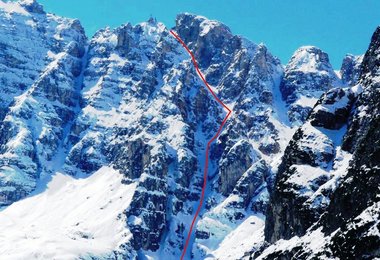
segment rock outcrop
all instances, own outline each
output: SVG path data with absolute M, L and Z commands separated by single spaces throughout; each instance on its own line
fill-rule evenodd
M 355 85 L 358 81 L 361 73 L 361 66 L 363 58 L 363 56 L 362 55 L 358 56 L 350 55 L 352 54 L 347 54 L 343 60 L 342 65 L 340 71 L 342 83 L 351 86 Z
M 34 1 L 23 1 L 5 4 L 18 11 L 10 12 L 0 12 L 0 17 L 2 25 L 0 41 L 1 51 L 0 57 L 1 63 L 0 70 L 2 78 L 0 104 L 0 151 L 1 155 L 0 162 L 0 206 L 7 205 L 24 197 L 29 194 L 35 189 L 39 179 L 56 170 L 54 165 L 58 163 L 56 158 L 62 149 L 67 131 L 75 117 L 76 111 L 80 96 L 78 82 L 82 68 L 85 49 L 87 40 L 79 21 L 59 17 L 44 13 L 42 7 Z
M 379 217 L 378 212 L 379 204 L 379 138 L 379 71 L 380 29 L 378 28 L 372 38 L 371 43 L 360 67 L 361 75 L 357 85 L 347 89 L 337 89 L 327 92 L 318 102 L 305 125 L 296 134 L 287 149 L 282 166 L 276 179 L 276 185 L 271 197 L 266 226 L 266 238 L 268 242 L 273 244 L 263 251 L 252 255 L 260 259 L 270 259 L 277 258 L 290 259 L 295 256 L 303 259 L 318 258 L 340 258 L 370 259 L 379 257 Z M 330 135 L 339 128 L 343 130 L 340 135 L 335 135 L 335 142 L 340 148 L 331 159 L 325 157 L 322 161 L 325 165 L 314 165 L 311 159 L 304 155 L 300 156 L 298 149 L 302 143 L 299 136 L 304 134 L 300 132 L 309 123 L 320 129 L 329 129 Z M 305 196 L 305 186 L 289 185 L 295 178 L 302 178 L 304 182 L 313 183 L 311 195 Z M 306 163 L 308 169 L 297 173 L 291 168 Z M 332 170 L 321 171 L 332 161 Z M 318 246 L 312 246 L 313 241 L 318 241 Z M 338 154 L 345 155 L 338 161 Z M 340 162 L 341 167 L 333 169 Z M 318 204 L 312 204 L 317 199 Z

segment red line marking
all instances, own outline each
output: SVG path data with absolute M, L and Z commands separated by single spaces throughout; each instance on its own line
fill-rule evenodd
M 189 230 L 184 248 L 180 259 L 183 260 L 186 253 L 187 249 L 191 236 L 194 225 L 199 214 L 203 204 L 206 186 L 207 182 L 209 155 L 209 149 L 211 144 L 220 134 L 225 124 L 232 112 L 216 95 L 211 88 L 204 77 L 199 68 L 195 58 L 193 54 L 188 47 L 182 40 L 174 31 L 170 30 L 170 32 L 182 45 L 190 55 L 194 66 L 198 74 L 206 86 L 209 91 L 218 103 L 228 112 L 220 125 L 218 130 L 216 134 L 209 140 L 206 147 L 205 160 L 204 172 L 203 177 L 203 183 L 200 201 Z

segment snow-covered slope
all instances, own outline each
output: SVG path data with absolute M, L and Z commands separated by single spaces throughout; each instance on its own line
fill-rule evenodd
M 128 242 L 133 234 L 126 228 L 124 211 L 130 204 L 137 184 L 122 185 L 122 174 L 109 167 L 103 167 L 87 178 L 79 179 L 57 172 L 49 183 L 47 189 L 40 193 L 13 204 L 0 212 L 1 231 L 0 240 L 0 250 L 2 258 L 7 259 L 76 259 L 80 256 L 85 257 L 91 254 L 105 257 L 122 243 Z

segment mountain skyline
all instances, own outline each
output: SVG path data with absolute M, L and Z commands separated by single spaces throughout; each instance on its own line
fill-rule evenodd
M 150 16 L 155 17 L 158 21 L 162 22 L 169 28 L 173 27 L 176 15 L 184 12 L 188 12 L 214 19 L 229 25 L 233 33 L 241 35 L 256 43 L 263 43 L 271 50 L 273 54 L 281 59 L 282 64 L 286 64 L 299 46 L 313 45 L 318 47 L 330 54 L 330 60 L 335 70 L 339 70 L 343 58 L 346 54 L 363 55 L 366 49 L 368 42 L 380 19 L 379 12 L 380 2 L 371 0 L 355 0 L 348 2 L 342 0 L 334 1 L 309 1 L 295 0 L 276 1 L 242 0 L 236 5 L 224 0 L 220 1 L 212 0 L 205 5 L 201 0 L 189 1 L 167 1 L 163 3 L 155 1 L 133 1 L 115 0 L 109 1 L 97 0 L 93 1 L 85 0 L 79 2 L 74 0 L 63 1 L 49 0 L 40 0 L 46 10 L 67 17 L 80 19 L 89 38 L 98 30 L 107 26 L 114 28 L 128 22 L 135 24 L 148 20 Z

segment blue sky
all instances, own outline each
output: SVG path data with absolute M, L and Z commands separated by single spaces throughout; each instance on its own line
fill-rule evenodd
M 257 43 L 263 42 L 273 54 L 280 58 L 282 63 L 286 63 L 297 48 L 303 45 L 315 45 L 327 52 L 333 65 L 336 69 L 340 67 L 343 56 L 347 53 L 358 54 L 364 53 L 369 44 L 370 38 L 375 29 L 380 23 L 380 0 L 240 0 L 167 0 L 163 1 L 153 0 L 38 0 L 45 6 L 45 10 L 64 16 L 80 19 L 87 32 L 88 36 L 92 36 L 96 30 L 106 26 L 115 27 L 127 22 L 134 24 L 145 21 L 151 16 L 164 23 L 169 27 L 174 26 L 175 16 L 181 12 L 188 12 L 203 15 L 209 18 L 218 20 L 229 26 L 233 33 L 241 35 Z

